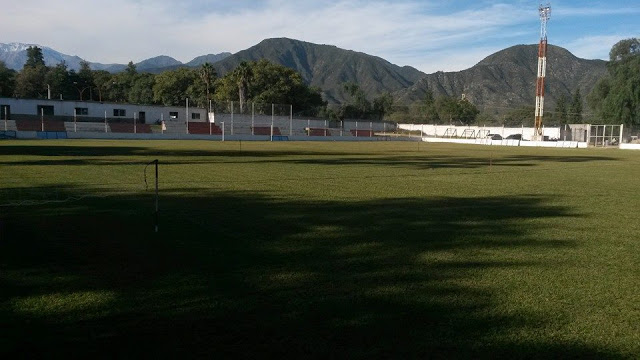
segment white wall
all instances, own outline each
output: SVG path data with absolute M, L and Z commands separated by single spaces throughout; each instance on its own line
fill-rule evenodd
M 505 138 L 510 135 L 521 134 L 524 139 L 530 140 L 534 134 L 534 128 L 530 127 L 495 127 L 473 126 L 431 125 L 427 124 L 398 124 L 398 128 L 411 131 L 421 131 L 425 136 L 442 137 L 446 134 L 448 129 L 455 129 L 457 137 L 463 137 L 464 130 L 471 130 L 475 132 L 481 131 L 484 135 L 487 131 L 491 134 L 497 134 Z M 549 137 L 549 139 L 560 139 L 560 127 L 543 127 L 543 135 Z

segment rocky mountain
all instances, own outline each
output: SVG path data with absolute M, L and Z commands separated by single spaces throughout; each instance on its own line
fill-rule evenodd
M 353 82 L 358 84 L 370 98 L 386 92 L 394 92 L 411 86 L 425 74 L 414 68 L 408 66 L 402 67 L 393 64 L 381 58 L 359 52 L 343 49 L 329 45 L 322 45 L 285 38 L 265 39 L 258 44 L 215 63 L 218 73 L 222 75 L 236 67 L 241 61 L 254 61 L 265 59 L 280 64 L 298 71 L 306 82 L 321 89 L 325 99 L 331 102 L 340 102 L 344 100 L 342 84 L 346 82 Z
M 498 114 L 507 109 L 523 105 L 533 105 L 535 98 L 535 83 L 537 75 L 538 45 L 518 45 L 497 52 L 487 57 L 471 68 L 457 72 L 439 72 L 427 75 L 407 88 L 393 94 L 399 102 L 406 103 L 424 99 L 427 89 L 432 91 L 435 96 L 444 95 L 460 97 L 464 94 L 466 98 L 480 108 Z M 601 60 L 589 60 L 578 58 L 565 49 L 557 46 L 549 45 L 547 63 L 545 105 L 554 106 L 557 99 L 561 94 L 569 95 L 579 88 L 584 97 L 589 93 L 595 84 L 606 72 L 606 62 Z
M 39 46 L 42 50 L 46 66 L 54 66 L 64 61 L 67 65 L 69 69 L 78 70 L 83 59 L 77 56 L 66 55 L 48 47 L 35 44 L 13 43 L 4 44 L 0 42 L 0 61 L 5 62 L 6 66 L 17 71 L 21 70 L 27 58 L 26 51 L 29 46 Z M 159 56 L 144 60 L 135 64 L 139 71 L 160 72 L 164 70 L 184 66 L 194 67 L 208 61 L 213 63 L 223 59 L 232 54 L 228 53 L 221 53 L 219 54 L 210 54 L 197 57 L 189 62 L 185 64 L 169 56 Z M 125 64 L 105 64 L 94 62 L 89 62 L 91 68 L 95 70 L 105 70 L 114 73 L 122 71 L 128 66 Z
M 224 53 L 214 54 L 210 54 L 199 56 L 184 65 L 191 67 L 196 67 L 201 65 L 207 62 L 212 63 L 212 64 L 222 60 L 232 55 L 231 53 L 227 52 L 222 52 Z

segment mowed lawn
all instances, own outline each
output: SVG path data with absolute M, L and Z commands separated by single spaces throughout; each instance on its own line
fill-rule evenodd
M 640 153 L 613 149 L 538 149 L 393 142 L 368 143 L 152 141 L 57 141 L 0 141 L 0 353 L 28 357 L 98 357 L 337 358 L 522 358 L 588 357 L 595 358 L 640 358 Z M 148 190 L 144 181 L 145 164 L 157 158 L 160 162 L 159 233 L 154 233 L 153 166 L 147 169 Z

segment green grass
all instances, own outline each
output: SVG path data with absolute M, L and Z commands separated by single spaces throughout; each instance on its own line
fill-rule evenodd
M 0 277 L 0 353 L 50 357 L 173 356 L 349 358 L 466 357 L 560 357 L 637 358 L 640 354 L 640 192 L 640 157 L 636 152 L 596 149 L 546 149 L 420 144 L 414 142 L 326 143 L 69 141 L 0 141 Z M 153 233 L 153 191 L 144 189 L 144 165 L 156 158 L 160 161 L 160 233 Z

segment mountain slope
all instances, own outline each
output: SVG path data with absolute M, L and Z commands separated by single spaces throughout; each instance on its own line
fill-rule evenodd
M 487 57 L 471 68 L 457 72 L 439 72 L 427 75 L 413 85 L 394 94 L 398 101 L 404 103 L 424 99 L 427 89 L 432 91 L 435 96 L 444 95 L 459 97 L 464 93 L 466 98 L 480 108 L 484 108 L 494 113 L 502 113 L 506 109 L 526 105 L 533 105 L 535 98 L 535 83 L 537 75 L 537 45 L 518 45 L 500 51 Z M 601 60 L 587 60 L 578 58 L 565 49 L 557 46 L 549 45 L 548 52 L 546 80 L 546 105 L 555 105 L 556 99 L 562 94 L 568 95 L 579 88 L 583 96 L 589 93 L 595 84 L 606 72 L 606 62 Z
M 199 56 L 195 58 L 184 65 L 191 67 L 196 67 L 208 62 L 212 64 L 222 60 L 232 55 L 231 53 L 227 52 L 222 52 L 224 53 L 214 54 L 210 54 Z
M 425 74 L 411 67 L 401 67 L 393 64 L 381 58 L 328 45 L 321 45 L 284 38 L 277 38 L 264 40 L 258 44 L 215 63 L 218 73 L 222 75 L 236 67 L 241 61 L 255 61 L 263 59 L 289 67 L 299 72 L 308 84 L 319 87 L 323 92 L 325 99 L 331 102 L 342 102 L 345 98 L 342 89 L 342 84 L 346 82 L 353 82 L 358 84 L 370 98 L 377 96 L 384 92 L 394 92 L 412 85 Z

